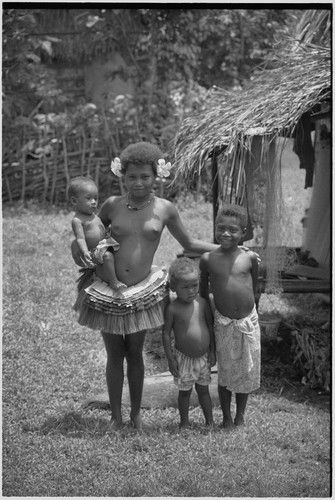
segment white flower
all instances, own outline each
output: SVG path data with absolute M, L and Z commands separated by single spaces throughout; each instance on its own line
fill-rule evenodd
M 121 162 L 119 158 L 117 157 L 112 161 L 111 166 L 111 171 L 118 177 L 122 177 L 121 166 Z
M 170 162 L 167 163 L 166 164 L 164 159 L 160 159 L 158 160 L 157 175 L 160 177 L 169 177 L 170 174 L 171 164 Z

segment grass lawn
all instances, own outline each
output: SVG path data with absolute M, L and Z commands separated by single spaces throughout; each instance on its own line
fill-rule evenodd
M 177 429 L 179 418 L 176 408 L 144 409 L 143 414 L 149 429 L 140 436 L 127 424 L 118 433 L 111 430 L 109 424 L 110 415 L 106 409 L 83 409 L 83 402 L 91 396 L 105 391 L 105 358 L 103 342 L 98 333 L 79 326 L 72 308 L 75 298 L 75 282 L 78 272 L 71 258 L 69 246 L 72 239 L 70 223 L 72 215 L 65 211 L 47 213 L 35 208 L 3 207 L 3 459 L 2 496 L 82 497 L 139 496 L 252 497 L 330 497 L 330 412 L 323 396 L 303 388 L 294 373 L 285 341 L 268 340 L 263 342 L 262 388 L 249 397 L 245 427 L 232 432 L 223 431 L 217 424 L 211 431 L 205 427 L 199 407 L 191 408 L 192 429 L 181 434 Z M 308 316 L 318 326 L 329 318 L 329 309 L 315 296 L 304 297 L 286 297 L 275 307 L 284 307 L 289 322 L 291 317 L 302 324 Z M 211 206 L 185 199 L 178 202 L 182 217 L 191 233 L 202 239 L 212 239 Z M 156 260 L 158 264 L 168 265 L 181 248 L 164 232 Z M 164 362 L 146 353 L 146 375 L 164 369 Z M 221 410 L 214 407 L 215 424 L 221 423 Z M 124 407 L 125 422 L 129 421 L 129 408 Z M 151 347 L 149 337 L 145 348 Z

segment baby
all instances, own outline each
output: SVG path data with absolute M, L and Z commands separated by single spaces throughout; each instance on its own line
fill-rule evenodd
M 177 296 L 167 307 L 165 313 L 165 323 L 163 331 L 163 344 L 170 371 L 175 378 L 175 384 L 179 387 L 178 404 L 180 416 L 180 428 L 190 427 L 189 416 L 189 406 L 192 389 L 194 384 L 207 426 L 213 424 L 212 403 L 209 391 L 209 384 L 211 380 L 211 366 L 215 366 L 215 353 L 214 338 L 210 308 L 206 300 L 198 296 L 199 280 L 199 272 L 192 260 L 187 258 L 178 258 L 171 265 L 169 272 L 170 286 L 171 290 L 175 292 Z M 175 345 L 173 350 L 171 343 L 172 329 L 174 334 Z
M 83 259 L 88 267 L 94 268 L 97 263 L 102 264 L 108 284 L 112 288 L 118 290 L 127 286 L 119 281 L 115 272 L 113 252 L 119 250 L 120 244 L 106 233 L 106 229 L 100 218 L 94 213 L 97 207 L 98 199 L 98 192 L 97 187 L 93 180 L 87 177 L 76 177 L 71 180 L 68 187 L 68 196 L 76 211 L 72 221 L 72 228 Z

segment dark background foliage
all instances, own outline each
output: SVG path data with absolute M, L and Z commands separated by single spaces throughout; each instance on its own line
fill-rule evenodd
M 306 10 L 286 9 L 233 9 L 192 7 L 168 9 L 160 8 L 11 8 L 11 4 L 3 3 L 3 200 L 10 201 L 34 197 L 52 204 L 64 203 L 67 180 L 72 176 L 84 173 L 95 177 L 104 196 L 123 190 L 117 179 L 111 179 L 109 168 L 111 158 L 118 155 L 132 141 L 147 140 L 158 144 L 171 160 L 173 155 L 172 142 L 181 121 L 189 114 L 201 109 L 213 85 L 228 89 L 241 89 L 252 77 L 253 72 L 265 63 L 274 47 L 279 47 L 305 14 Z M 108 61 L 116 53 L 126 62 L 124 66 L 113 67 L 105 77 L 111 80 L 117 76 L 132 84 L 133 91 L 119 99 L 106 91 L 101 100 L 92 107 L 90 97 L 85 90 L 78 95 L 68 91 L 60 77 L 60 70 L 65 67 L 88 70 L 95 60 Z M 164 185 L 160 192 L 166 194 Z

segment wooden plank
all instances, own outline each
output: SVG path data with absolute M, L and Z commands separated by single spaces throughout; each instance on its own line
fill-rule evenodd
M 331 287 L 330 280 L 302 279 L 283 279 L 280 281 L 280 285 L 282 288 L 284 293 L 330 293 Z M 259 280 L 259 289 L 260 293 L 265 293 L 266 283 L 264 279 Z
M 295 265 L 291 267 L 284 270 L 284 274 L 294 276 L 320 280 L 330 280 L 330 271 L 324 268 L 316 267 L 312 267 L 304 265 Z

